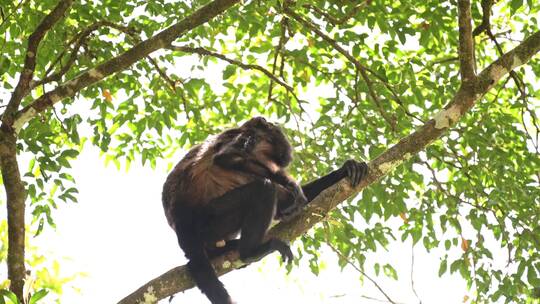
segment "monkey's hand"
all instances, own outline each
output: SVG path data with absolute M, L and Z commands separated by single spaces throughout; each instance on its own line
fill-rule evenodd
M 368 171 L 368 167 L 366 163 L 364 162 L 359 162 L 355 160 L 351 159 L 350 159 L 345 162 L 341 168 L 345 175 L 349 178 L 350 182 L 353 187 L 356 187 L 363 178 L 367 175 Z
M 308 201 L 300 186 L 296 184 L 286 188 L 287 191 L 291 198 L 292 203 L 279 210 L 279 218 L 283 221 L 288 221 L 296 216 L 301 210 L 306 204 L 307 206 Z
M 307 205 L 308 201 L 302 189 L 298 184 L 294 184 L 294 185 L 290 191 L 294 198 L 294 205 L 296 205 L 302 207 L 306 205 Z

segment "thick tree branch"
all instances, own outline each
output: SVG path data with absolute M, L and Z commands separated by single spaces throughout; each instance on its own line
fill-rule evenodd
M 300 215 L 288 223 L 280 223 L 271 229 L 269 236 L 275 237 L 285 240 L 293 240 L 305 233 L 316 224 L 324 220 L 329 213 L 341 203 L 374 182 L 388 174 L 396 167 L 423 149 L 428 145 L 443 135 L 449 127 L 456 123 L 468 110 L 504 76 L 513 69 L 526 63 L 536 54 L 540 51 L 540 31 L 533 34 L 518 46 L 495 61 L 472 80 L 472 85 L 462 86 L 445 108 L 413 133 L 402 139 L 396 144 L 370 162 L 370 170 L 368 175 L 356 188 L 352 188 L 348 181 L 344 180 L 329 188 L 316 197 Z M 189 275 L 186 266 L 180 266 L 173 269 L 147 283 L 120 301 L 119 304 L 132 304 L 149 299 L 157 300 L 166 298 L 181 291 L 194 287 L 194 284 Z M 237 252 L 232 252 L 214 260 L 213 265 L 220 276 L 244 265 L 240 260 Z
M 461 78 L 465 85 L 465 83 L 474 79 L 475 75 L 474 47 L 473 42 L 472 30 L 471 7 L 470 0 L 458 0 L 458 12 L 459 34 L 459 47 L 460 69 Z
M 46 93 L 18 112 L 15 119 L 11 125 L 17 132 L 24 124 L 41 112 L 62 100 L 73 96 L 82 89 L 87 87 L 115 73 L 122 71 L 144 57 L 157 50 L 167 47 L 176 39 L 188 31 L 198 26 L 207 22 L 240 1 L 241 0 L 215 0 L 202 7 L 182 20 L 148 39 L 140 43 L 123 53 L 93 68 L 88 70 L 71 80 Z
M 25 209 L 26 192 L 20 174 L 16 157 L 16 139 L 13 133 L 6 130 L 0 130 L 0 163 L 3 183 L 6 190 L 7 202 L 8 230 L 8 255 L 7 259 L 8 273 L 8 278 L 10 281 L 10 289 L 22 303 L 25 272 Z
M 18 82 L 5 111 L 2 120 L 3 124 L 7 126 L 11 126 L 13 122 L 13 117 L 16 112 L 17 111 L 22 99 L 29 93 L 30 83 L 34 74 L 36 63 L 37 52 L 39 45 L 47 32 L 63 17 L 67 10 L 71 7 L 73 0 L 61 0 L 57 5 L 41 22 L 29 37 L 28 42 L 23 69 L 20 74 Z

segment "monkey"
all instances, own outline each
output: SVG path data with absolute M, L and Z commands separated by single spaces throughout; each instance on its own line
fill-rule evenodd
M 211 264 L 210 260 L 231 250 L 238 250 L 241 261 L 248 262 L 257 260 L 275 251 L 279 252 L 284 262 L 290 263 L 294 257 L 287 242 L 274 238 L 264 238 L 272 220 L 289 220 L 296 215 L 321 192 L 344 178 L 348 178 L 354 187 L 367 175 L 368 169 L 367 163 L 349 159 L 338 169 L 301 187 L 285 170 L 292 160 L 292 147 L 281 128 L 262 117 L 254 117 L 240 126 L 209 137 L 203 142 L 191 148 L 169 174 L 163 186 L 162 201 L 168 223 L 176 233 L 179 244 L 188 260 L 187 267 L 198 288 L 205 294 L 212 304 L 232 304 L 232 300 L 224 286 L 219 280 Z

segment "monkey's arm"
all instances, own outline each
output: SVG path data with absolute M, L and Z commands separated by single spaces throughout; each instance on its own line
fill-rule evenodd
M 268 168 L 261 163 L 256 160 L 251 158 L 248 153 L 242 151 L 233 147 L 225 147 L 216 154 L 213 159 L 213 163 L 225 169 L 231 170 L 235 170 L 253 174 L 260 177 L 267 178 L 271 178 L 272 172 Z
M 275 218 L 279 220 L 287 221 L 296 216 L 302 209 L 306 205 L 310 202 L 324 190 L 333 185 L 342 179 L 348 177 L 353 187 L 357 185 L 363 177 L 367 174 L 368 168 L 366 163 L 353 160 L 347 160 L 342 167 L 324 176 L 305 185 L 301 185 L 301 190 L 305 196 L 303 200 L 297 200 L 290 189 L 283 189 L 282 191 L 278 191 L 278 198 L 279 202 Z
M 308 202 L 310 202 L 321 192 L 327 188 L 333 185 L 345 177 L 349 177 L 352 186 L 355 187 L 366 174 L 367 174 L 368 170 L 367 164 L 364 162 L 360 162 L 351 159 L 345 162 L 342 167 L 324 176 L 305 185 L 302 185 L 302 189 L 306 197 Z
M 220 148 L 213 158 L 215 164 L 225 169 L 241 171 L 252 174 L 262 178 L 267 178 L 276 183 L 283 186 L 288 189 L 292 190 L 296 188 L 300 189 L 295 180 L 288 175 L 283 169 L 279 168 L 272 169 L 253 157 L 251 153 L 255 140 L 253 136 L 244 135 L 242 136 L 238 136 L 236 139 Z

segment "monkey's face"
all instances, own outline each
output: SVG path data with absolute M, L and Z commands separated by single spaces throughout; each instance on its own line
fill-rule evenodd
M 274 161 L 279 167 L 285 168 L 292 160 L 292 148 L 287 138 L 279 126 L 268 121 L 262 117 L 254 117 L 242 125 L 242 128 L 249 132 L 254 132 L 254 134 L 258 143 L 264 142 L 268 143 L 271 149 L 269 149 L 267 157 Z

